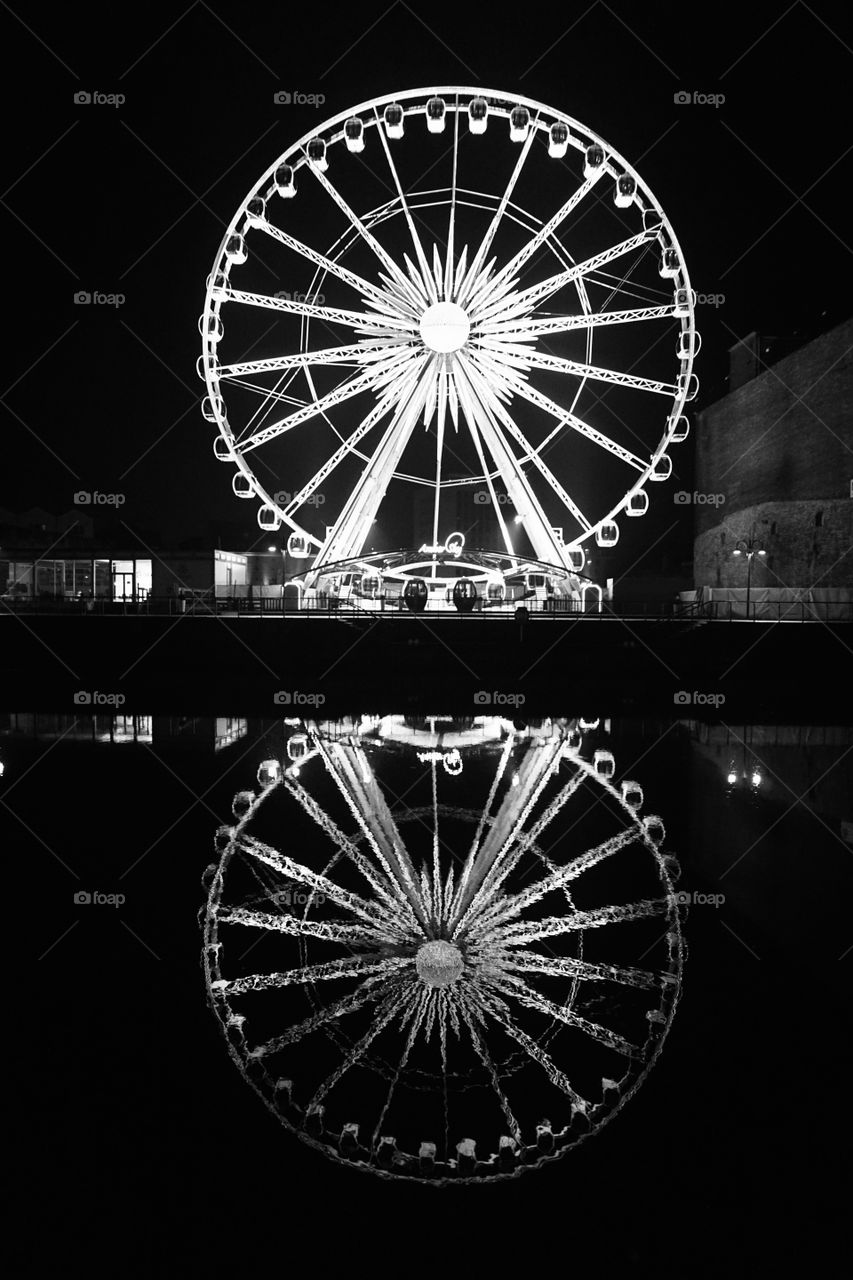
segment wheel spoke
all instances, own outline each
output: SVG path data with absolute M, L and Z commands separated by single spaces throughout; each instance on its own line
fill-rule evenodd
M 576 208 L 595 185 L 600 175 L 585 179 L 581 185 L 554 215 L 539 229 L 522 249 L 517 252 L 497 275 L 493 282 L 494 288 L 499 288 L 516 275 L 538 248 L 545 242 L 572 211 Z
M 326 877 L 302 865 L 256 838 L 243 834 L 238 840 L 236 846 L 242 853 L 259 861 L 273 869 L 286 879 L 308 886 L 312 891 L 333 902 L 342 909 L 358 917 L 372 929 L 383 928 L 385 923 L 382 908 L 341 887 Z
M 459 996 L 460 1010 L 476 1052 L 487 1072 L 492 1088 L 509 1129 L 510 1136 L 517 1142 L 522 1142 L 521 1128 L 513 1112 L 508 1098 L 501 1085 L 495 1064 L 477 1028 L 476 1021 L 482 1019 L 482 1015 L 475 1005 L 466 998 L 466 993 L 460 989 Z
M 237 924 L 266 931 L 279 932 L 298 937 L 314 937 L 349 945 L 362 945 L 369 943 L 376 945 L 375 932 L 367 930 L 363 926 L 325 921 L 312 921 L 287 914 L 276 914 L 235 906 L 220 913 L 219 919 L 222 923 Z
M 582 329 L 602 327 L 625 323 L 637 323 L 651 320 L 672 318 L 676 312 L 673 305 L 627 309 L 605 312 L 564 316 L 519 318 L 515 321 L 493 320 L 478 324 L 478 334 L 483 345 L 490 346 L 495 337 L 505 338 L 507 342 L 518 342 L 548 335 Z
M 380 999 L 387 995 L 389 982 L 394 980 L 390 977 L 368 977 L 359 986 L 355 992 L 339 999 L 291 1027 L 284 1032 L 254 1049 L 251 1056 L 259 1058 L 277 1053 L 291 1045 L 299 1042 L 312 1033 L 363 1007 Z
M 361 1038 L 346 1053 L 341 1062 L 317 1089 L 306 1110 L 317 1107 L 350 1068 L 358 1063 L 370 1045 L 400 1011 L 411 996 L 413 984 L 408 983 L 402 992 L 394 992 L 387 997 L 376 1013 L 371 1025 Z
M 340 743 L 321 748 L 321 757 L 329 774 L 369 843 L 389 880 L 396 884 L 400 896 L 406 900 L 418 922 L 418 928 L 423 930 L 427 923 L 425 905 L 416 886 L 414 870 L 382 792 L 371 770 L 364 779 L 358 766 L 359 760 Z
M 383 359 L 396 344 L 394 340 L 376 339 L 369 344 L 365 342 L 252 361 L 219 366 L 216 372 L 219 378 L 240 378 L 260 373 L 284 371 L 310 365 L 354 364 L 364 366 Z
M 483 404 L 472 384 L 471 362 L 460 353 L 456 380 L 461 393 L 464 386 L 466 412 L 477 427 L 488 447 L 515 508 L 525 516 L 525 530 L 538 558 L 546 562 L 563 563 L 563 551 L 538 499 L 528 484 L 518 460 L 506 444 L 488 405 Z M 509 554 L 515 554 L 511 543 L 506 535 Z M 497 500 L 492 497 L 497 510 Z
M 387 298 L 382 290 L 362 277 L 268 222 L 264 221 L 260 225 L 260 229 L 273 238 L 323 270 L 350 284 L 353 289 L 377 302 L 387 303 Z M 414 308 L 407 307 L 411 314 L 415 315 Z
M 438 291 L 433 284 L 425 253 L 401 185 L 399 177 L 384 130 L 381 126 L 378 113 L 374 111 L 377 123 L 376 131 L 381 141 L 398 195 L 399 202 L 408 226 L 414 249 L 420 265 L 423 282 L 427 289 L 430 297 L 430 301 L 434 302 L 438 301 Z
M 360 954 L 318 964 L 280 972 L 253 974 L 231 980 L 220 979 L 212 982 L 211 987 L 216 991 L 229 996 L 241 995 L 251 991 L 257 992 L 280 989 L 293 984 L 306 985 L 313 982 L 346 978 L 359 978 L 374 974 L 388 975 L 405 967 L 408 963 L 405 958 L 386 956 L 380 952 Z
M 589 531 L 592 525 L 541 457 L 539 451 L 532 446 L 514 420 L 492 391 L 486 378 L 479 375 L 476 359 L 472 363 L 471 376 L 482 397 L 488 404 L 497 419 L 502 423 L 512 436 L 524 449 L 524 459 L 529 458 L 539 471 L 568 511 L 584 531 Z
M 510 293 L 499 300 L 486 305 L 477 315 L 478 323 L 501 315 L 506 320 L 513 319 L 524 311 L 528 311 L 568 284 L 644 245 L 648 245 L 655 233 L 643 231 L 617 244 L 518 293 Z
M 562 743 L 557 740 L 544 745 L 528 749 L 517 770 L 518 785 L 507 792 L 500 808 L 477 855 L 473 868 L 450 923 L 453 937 L 465 931 L 483 903 L 489 900 L 502 863 L 512 851 L 519 835 L 552 776 L 553 768 L 562 751 Z
M 369 860 L 362 852 L 340 829 L 301 784 L 288 779 L 285 783 L 286 788 L 315 822 L 332 841 L 335 846 L 356 866 L 383 904 L 385 908 L 396 920 L 396 930 L 404 932 L 416 921 L 406 896 L 385 860 L 380 860 L 381 875 L 374 869 Z
M 317 179 L 382 263 L 390 276 L 394 279 L 405 296 L 409 298 L 416 313 L 429 305 L 426 296 L 418 292 L 390 256 L 324 174 L 315 166 L 309 166 Z
M 525 835 L 518 833 L 511 843 L 506 843 L 482 880 L 482 893 L 477 900 L 472 902 L 467 922 L 471 938 L 475 940 L 486 930 L 486 925 L 500 908 L 489 904 L 498 901 L 497 896 L 500 889 L 521 859 L 537 842 L 544 831 L 585 779 L 585 771 L 577 770 Z
M 378 369 L 371 369 L 343 383 L 311 404 L 263 428 L 235 445 L 242 454 L 248 452 L 355 396 L 380 385 L 385 381 L 399 376 L 399 372 L 405 372 L 411 360 L 410 353 L 406 352 L 388 361 L 380 377 Z
M 524 1005 L 583 1032 L 596 1042 L 624 1056 L 631 1058 L 641 1058 L 641 1050 L 616 1033 L 575 1013 L 543 996 L 516 976 L 503 975 L 490 975 L 490 984 L 496 987 L 506 995 Z
M 560 428 L 567 426 L 628 464 L 638 471 L 645 472 L 649 464 L 573 414 L 564 410 L 548 397 L 537 391 L 520 379 L 513 383 L 514 388 L 520 395 L 558 419 Z
M 585 1114 L 590 1105 L 573 1087 L 568 1078 L 556 1065 L 547 1053 L 516 1024 L 505 1001 L 499 998 L 496 992 L 490 987 L 488 994 L 483 993 L 481 997 L 492 1015 L 505 1032 L 523 1048 L 530 1058 L 543 1068 L 551 1082 L 572 1101 L 575 1108 Z
M 563 917 L 548 917 L 532 922 L 518 922 L 498 931 L 501 941 L 510 946 L 525 945 L 530 942 L 567 933 L 664 915 L 673 910 L 669 899 L 643 900 L 628 905 L 608 906 L 586 911 L 577 911 L 574 915 Z
M 270 295 L 238 290 L 234 290 L 229 294 L 228 302 L 253 306 L 333 323 L 341 323 L 374 336 L 387 332 L 391 336 L 413 334 L 418 330 L 414 321 L 402 318 L 398 319 L 343 309 L 321 306 L 305 301 L 296 301 Z
M 496 957 L 496 962 L 504 969 L 510 972 L 530 972 L 552 977 L 570 977 L 588 981 L 606 981 L 646 990 L 655 990 L 667 984 L 658 974 L 642 969 L 590 962 L 574 958 L 543 955 L 527 951 L 521 952 L 508 952 L 506 956 Z
M 468 274 L 460 290 L 458 300 L 461 305 L 466 305 L 468 296 L 478 279 L 478 275 L 491 247 L 500 224 L 517 183 L 526 160 L 538 132 L 536 121 L 532 121 L 528 133 L 502 197 L 480 246 L 473 258 Z
M 675 384 L 639 377 L 635 375 L 598 367 L 544 353 L 532 351 L 524 358 L 529 367 L 559 372 L 603 382 L 673 397 L 677 394 L 678 389 Z
M 479 923 L 481 929 L 492 928 L 496 923 L 504 924 L 520 914 L 549 893 L 556 891 L 577 878 L 585 872 L 641 838 L 633 825 L 624 831 L 573 859 L 539 881 L 529 886 L 524 890 L 505 899 Z

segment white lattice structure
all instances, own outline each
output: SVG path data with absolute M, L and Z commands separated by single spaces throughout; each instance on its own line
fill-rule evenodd
M 207 385 L 203 416 L 216 427 L 215 456 L 235 467 L 234 494 L 261 501 L 257 519 L 264 530 L 285 529 L 291 552 L 307 557 L 309 572 L 359 555 L 369 547 L 373 528 L 400 485 L 424 486 L 432 492 L 432 543 L 442 543 L 449 532 L 441 502 L 453 488 L 478 486 L 494 518 L 494 550 L 515 555 L 512 510 L 535 559 L 579 572 L 585 545 L 613 546 L 623 517 L 640 517 L 648 507 L 648 486 L 671 475 L 670 447 L 688 434 L 684 405 L 696 395 L 694 297 L 675 233 L 653 194 L 628 162 L 581 123 L 538 102 L 497 91 L 452 86 L 374 98 L 328 120 L 290 146 L 262 175 L 230 222 L 208 279 L 199 370 Z M 600 401 L 581 403 L 588 390 L 623 396 L 602 429 Z M 615 331 L 621 340 L 628 331 L 640 332 L 642 349 L 609 341 L 600 359 L 592 348 Z M 587 451 L 576 466 L 561 450 L 566 440 Z M 373 180 L 388 193 L 379 203 L 364 204 Z M 297 278 L 303 292 L 260 287 Z M 248 319 L 261 314 L 272 328 L 247 332 Z M 647 409 L 633 408 L 650 399 L 656 404 L 650 429 Z M 603 500 L 593 473 L 604 468 Z M 598 227 L 595 252 L 584 246 Z M 273 353 L 256 358 L 259 344 Z
M 233 824 L 217 832 L 218 861 L 205 872 L 204 965 L 210 1001 L 237 1066 L 275 1114 L 304 1140 L 345 1163 L 386 1176 L 471 1181 L 508 1177 L 557 1158 L 612 1117 L 640 1085 L 662 1046 L 677 1004 L 683 954 L 673 858 L 663 852 L 664 828 L 660 817 L 642 815 L 643 791 L 635 781 L 615 782 L 616 761 L 606 746 L 596 747 L 598 722 L 547 721 L 518 728 L 502 717 L 428 717 L 421 726 L 394 716 L 345 722 L 288 722 L 282 755 L 260 765 L 257 790 L 237 793 Z M 428 798 L 426 804 L 399 801 L 388 782 L 403 764 Z

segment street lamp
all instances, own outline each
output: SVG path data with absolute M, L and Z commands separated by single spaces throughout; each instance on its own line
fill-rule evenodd
M 739 763 L 735 757 L 736 753 L 731 757 L 726 775 L 726 782 L 729 789 L 733 788 L 743 782 L 750 783 L 751 794 L 756 795 L 763 782 L 763 774 L 760 766 L 756 759 L 749 754 L 746 742 L 742 742 L 742 757 Z
M 756 555 L 762 558 L 766 556 L 766 552 L 763 542 L 755 537 L 754 527 L 748 539 L 739 539 L 733 551 L 733 556 L 747 555 L 747 580 L 746 613 L 747 621 L 750 616 L 750 598 L 752 565 L 753 557 Z

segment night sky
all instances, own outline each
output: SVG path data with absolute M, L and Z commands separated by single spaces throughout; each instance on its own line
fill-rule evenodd
M 664 206 L 680 239 L 697 293 L 724 296 L 724 304 L 697 307 L 697 325 L 705 340 L 697 366 L 702 387 L 694 411 L 724 394 L 728 347 L 747 332 L 812 337 L 846 316 L 850 289 L 848 92 L 853 50 L 836 5 L 630 4 L 523 5 L 508 22 L 481 6 L 435 3 L 420 17 L 402 0 L 335 7 L 207 4 L 198 0 L 184 10 L 147 5 L 119 13 L 112 5 L 30 6 L 19 20 L 5 4 L 3 227 L 7 336 L 2 408 L 7 448 L 0 505 L 68 510 L 78 489 L 125 494 L 121 517 L 133 531 L 164 546 L 191 537 L 260 544 L 253 503 L 238 503 L 230 490 L 231 471 L 211 457 L 211 429 L 198 412 L 202 386 L 195 373 L 205 283 L 226 222 L 265 168 L 312 125 L 369 97 L 435 83 L 478 85 L 521 93 L 573 114 L 634 163 Z M 675 450 L 675 478 L 652 491 L 652 510 L 620 545 L 620 571 L 672 567 L 690 556 L 692 508 L 673 507 L 672 491 L 692 484 L 692 443 Z M 279 90 L 326 96 L 323 107 L 275 105 L 272 95 Z M 74 305 L 77 291 L 124 295 L 123 305 Z M 723 105 L 674 103 L 678 91 L 726 97 Z M 78 92 L 126 96 L 121 106 L 73 101 Z
M 2 204 L 5 355 L 0 398 L 4 443 L 0 508 L 69 510 L 76 490 L 122 493 L 126 535 L 165 548 L 187 539 L 262 547 L 253 503 L 233 497 L 230 469 L 214 461 L 196 370 L 205 284 L 227 222 L 264 170 L 312 125 L 372 96 L 435 84 L 475 85 L 527 95 L 579 119 L 635 164 L 674 224 L 697 294 L 724 296 L 724 303 L 698 307 L 700 393 L 690 415 L 725 394 L 728 347 L 749 332 L 815 337 L 851 313 L 849 108 L 853 39 L 838 3 L 656 3 L 468 4 L 321 4 L 53 5 L 0 0 L 4 163 Z M 526 1275 L 574 1273 L 587 1254 L 600 1275 L 640 1275 L 649 1261 L 661 1276 L 767 1274 L 766 1233 L 780 1257 L 795 1232 L 818 1238 L 847 1146 L 835 1113 L 847 1094 L 836 1036 L 842 978 L 818 973 L 820 914 L 816 908 L 757 966 L 698 916 L 691 982 L 705 995 L 687 1006 L 639 1104 L 595 1141 L 588 1160 L 559 1179 L 460 1197 L 376 1186 L 284 1141 L 262 1108 L 239 1091 L 230 1061 L 214 1052 L 197 969 L 198 871 L 210 857 L 213 815 L 198 808 L 185 846 L 162 844 L 169 862 L 150 860 L 139 900 L 152 933 L 173 936 L 172 965 L 150 980 L 151 958 L 138 948 L 132 1000 L 107 940 L 91 949 L 91 973 L 51 986 L 53 1004 L 30 999 L 41 1026 L 18 1034 L 24 1071 L 40 1090 L 35 1110 L 24 1114 L 33 1179 L 12 1170 L 28 1198 L 27 1246 L 53 1245 L 59 1265 L 14 1274 L 58 1274 L 79 1258 L 84 1269 L 109 1241 L 109 1275 L 198 1276 L 204 1252 L 238 1251 L 237 1275 L 260 1272 L 262 1251 L 275 1254 L 277 1272 L 348 1274 L 424 1272 L 504 1276 L 522 1250 Z M 148 759 L 136 776 L 87 764 L 89 775 L 58 767 L 50 788 L 33 771 L 31 807 L 51 837 L 122 854 L 129 830 L 170 821 L 160 764 Z M 620 544 L 617 572 L 675 571 L 691 557 L 693 507 L 672 504 L 674 490 L 692 487 L 692 441 L 675 451 L 675 473 Z M 685 754 L 672 735 L 661 765 L 678 829 L 687 841 Z M 36 887 L 8 896 L 24 929 L 46 908 L 39 863 Z M 175 794 L 184 807 L 206 775 L 175 760 Z M 326 96 L 322 107 L 274 104 L 278 90 Z M 74 305 L 79 291 L 124 296 L 122 305 Z M 125 95 L 122 105 L 74 102 L 78 94 Z M 726 96 L 723 104 L 674 102 L 677 93 Z M 766 911 L 776 902 L 772 880 L 753 891 Z M 794 830 L 789 850 L 804 850 L 812 836 Z M 186 1058 L 165 1051 L 173 1042 L 193 1045 Z M 160 1253 L 146 1270 L 139 1261 L 146 1245 Z M 736 1254 L 723 1273 L 710 1253 Z M 187 1263 L 171 1258 L 175 1240 L 187 1248 Z M 97 1098 L 99 1071 L 114 1083 Z M 707 839 L 719 838 L 710 806 Z

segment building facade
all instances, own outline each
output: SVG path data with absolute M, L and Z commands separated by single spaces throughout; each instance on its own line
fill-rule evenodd
M 847 321 L 769 366 L 743 359 L 755 345 L 755 334 L 732 349 L 731 392 L 697 415 L 694 568 L 695 587 L 708 591 L 741 593 L 749 575 L 756 598 L 773 599 L 778 593 L 805 592 L 850 600 L 853 578 L 853 321 Z M 762 556 L 733 555 L 740 540 L 764 551 Z

